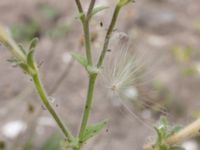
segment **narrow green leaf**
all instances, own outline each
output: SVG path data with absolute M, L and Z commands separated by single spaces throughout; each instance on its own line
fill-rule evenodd
M 158 128 L 155 127 L 155 132 L 156 130 L 157 136 L 156 145 L 159 144 L 161 144 L 162 140 L 162 136 Z
M 104 128 L 107 123 L 106 121 L 102 121 L 102 122 L 97 123 L 87 127 L 84 133 L 82 138 L 79 140 L 84 143 L 85 142 L 90 138 L 97 134 L 98 133 Z
M 75 52 L 72 52 L 71 54 L 73 58 L 79 62 L 79 63 L 85 67 L 87 67 L 87 65 L 88 63 L 86 58 L 80 54 Z
M 26 55 L 27 53 L 22 44 L 20 44 L 18 45 L 22 52 Z
M 34 50 L 39 40 L 38 38 L 33 38 L 30 44 L 29 49 L 30 50 Z
M 19 62 L 20 63 L 18 63 L 20 67 L 25 71 L 23 72 L 29 73 L 29 70 L 27 64 Z
M 13 64 L 14 64 L 18 65 L 22 62 L 14 58 L 10 58 L 12 59 L 7 59 L 7 61 Z
M 100 12 L 101 11 L 106 9 L 110 7 L 107 6 L 98 6 L 94 8 L 92 12 L 91 16 L 93 16 Z
M 32 50 L 28 53 L 27 58 L 27 63 L 33 70 L 35 68 L 34 61 L 34 56 L 33 58 L 34 52 L 34 50 Z

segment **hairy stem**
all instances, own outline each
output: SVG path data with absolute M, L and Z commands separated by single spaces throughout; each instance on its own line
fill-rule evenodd
M 39 77 L 38 73 L 34 74 L 36 75 L 32 75 L 32 78 L 33 80 L 38 93 L 43 103 L 47 109 L 54 119 L 61 130 L 69 142 L 71 142 L 73 139 L 73 137 L 71 133 L 68 128 L 64 126 L 64 125 L 53 108 L 49 102 L 48 97 L 44 89 Z
M 103 63 L 103 61 L 105 57 L 106 52 L 108 48 L 111 35 L 115 26 L 117 20 L 121 7 L 117 4 L 114 11 L 113 16 L 108 29 L 105 37 L 103 48 L 97 64 L 97 67 L 101 67 Z

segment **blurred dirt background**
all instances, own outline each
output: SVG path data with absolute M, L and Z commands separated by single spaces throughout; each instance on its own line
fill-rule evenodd
M 160 115 L 167 114 L 169 120 L 172 125 L 177 124 L 185 125 L 200 116 L 200 104 L 199 100 L 200 96 L 199 92 L 200 86 L 200 0 L 137 0 L 136 2 L 125 7 L 122 11 L 119 17 L 116 28 L 115 33 L 123 34 L 127 34 L 131 42 L 131 49 L 148 52 L 146 59 L 154 55 L 152 64 L 148 66 L 148 70 L 153 70 L 151 74 L 153 78 L 149 76 L 148 81 L 139 88 L 144 93 L 138 98 L 137 107 L 135 107 L 135 102 L 130 105 L 128 110 L 111 98 L 108 93 L 100 78 L 99 79 L 95 90 L 94 103 L 90 122 L 94 123 L 105 119 L 109 120 L 107 127 L 103 132 L 85 144 L 84 150 L 142 150 L 145 143 L 154 136 L 153 126 L 156 125 Z M 77 16 L 77 11 L 73 0 L 33 0 L 0 0 L 0 23 L 8 26 L 13 34 L 15 39 L 25 45 L 35 36 L 39 37 L 40 41 L 37 47 L 36 55 L 38 64 L 40 64 L 40 68 L 41 76 L 53 105 L 63 119 L 65 123 L 69 125 L 75 135 L 78 128 L 87 90 L 87 75 L 82 67 L 71 59 L 69 52 L 74 51 L 84 52 L 81 26 Z M 1 46 L 0 49 L 0 150 L 61 150 L 60 144 L 60 140 L 64 141 L 54 122 L 36 95 L 35 90 L 29 77 L 18 68 L 7 61 L 11 56 L 6 49 Z M 115 0 L 108 1 L 104 0 L 97 0 L 98 5 L 108 5 L 109 9 L 105 10 L 95 17 L 91 24 L 91 28 L 93 36 L 93 49 L 98 53 L 102 46 L 102 37 L 106 30 L 112 13 Z M 193 144 L 196 144 L 197 150 L 200 149 L 200 141 L 198 137 L 189 141 Z M 144 123 L 142 123 L 133 116 L 131 112 L 136 113 Z M 81 0 L 84 4 L 84 8 L 87 8 L 89 0 Z M 154 69 L 154 64 L 160 64 Z

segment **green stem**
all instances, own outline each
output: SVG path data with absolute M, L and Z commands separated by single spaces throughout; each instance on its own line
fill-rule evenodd
M 103 48 L 97 64 L 97 66 L 98 68 L 102 66 L 103 61 L 105 57 L 106 52 L 108 48 L 109 43 L 111 35 L 115 26 L 117 20 L 121 7 L 121 6 L 117 4 L 114 11 L 113 16 L 111 21 L 107 32 L 105 38 Z
M 96 0 L 91 0 L 88 10 L 87 15 L 88 18 L 90 19 L 92 15 L 92 13 Z
M 85 45 L 86 55 L 88 63 L 88 65 L 92 65 L 92 61 L 91 46 L 91 41 L 90 34 L 89 25 L 91 14 L 95 4 L 96 0 L 91 0 L 87 13 L 87 15 L 85 15 L 85 12 L 84 14 L 83 9 L 80 1 L 79 0 L 75 0 L 78 10 L 81 15 L 80 19 L 82 23 L 84 34 L 84 38 L 85 42 L 84 40 Z
M 86 17 L 83 23 L 83 27 L 84 33 L 85 44 L 86 54 L 88 62 L 88 65 L 92 65 L 92 61 L 91 48 L 91 40 L 90 36 L 89 23 L 89 19 L 90 18 Z
M 77 7 L 79 12 L 81 15 L 80 19 L 83 23 L 84 22 L 85 16 L 85 14 L 84 14 L 82 6 L 80 0 L 75 0 L 76 4 Z
M 43 103 L 47 109 L 54 119 L 61 130 L 66 137 L 69 142 L 71 142 L 73 140 L 73 136 L 72 135 L 68 129 L 69 128 L 66 128 L 62 122 L 53 108 L 50 104 L 46 93 L 39 78 L 39 76 L 37 72 L 34 76 L 33 74 L 32 77 L 33 80 L 38 93 Z
M 85 129 L 86 129 L 88 120 L 90 113 L 92 105 L 93 95 L 94 91 L 94 87 L 96 79 L 96 75 L 97 77 L 96 73 L 95 75 L 90 75 L 89 79 L 89 83 L 88 88 L 87 97 L 84 109 L 84 112 L 82 120 L 80 129 L 79 134 L 80 144 L 82 144 L 82 141 L 81 140 L 83 136 Z

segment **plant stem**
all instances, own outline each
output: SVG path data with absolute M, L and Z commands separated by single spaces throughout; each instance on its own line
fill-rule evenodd
M 84 22 L 83 23 L 84 36 L 85 42 L 85 47 L 86 53 L 88 64 L 88 65 L 92 65 L 92 61 L 91 46 L 90 34 L 89 25 L 89 21 L 88 17 L 86 17 Z
M 95 4 L 96 0 L 91 0 L 87 13 L 87 17 L 90 19 L 92 12 L 93 9 Z
M 108 29 L 105 37 L 103 48 L 97 64 L 97 66 L 98 68 L 102 66 L 103 61 L 105 57 L 106 52 L 108 48 L 109 43 L 111 35 L 115 26 L 117 20 L 121 7 L 117 4 L 114 11 L 113 16 Z
M 81 4 L 80 0 L 75 0 L 76 4 L 77 7 L 79 12 L 80 18 L 80 19 L 82 22 L 83 23 L 85 19 L 85 15 L 83 11 L 83 8 Z
M 90 113 L 92 105 L 93 95 L 94 91 L 94 87 L 96 79 L 96 75 L 97 77 L 96 73 L 95 75 L 90 75 L 89 78 L 89 83 L 88 88 L 87 97 L 84 109 L 84 113 L 82 119 L 81 125 L 79 133 L 80 144 L 82 143 L 81 139 L 82 139 L 85 129 L 86 129 L 88 120 Z
M 87 13 L 87 15 L 84 14 L 82 6 L 80 1 L 79 0 L 75 0 L 78 10 L 80 14 L 80 19 L 82 23 L 84 34 L 84 40 L 86 53 L 88 64 L 88 65 L 92 65 L 92 61 L 91 46 L 91 41 L 90 34 L 89 25 L 91 14 L 95 4 L 96 0 L 91 0 Z
M 69 142 L 71 142 L 73 140 L 73 136 L 72 135 L 68 129 L 69 128 L 66 128 L 62 122 L 53 108 L 49 102 L 48 97 L 39 78 L 39 74 L 37 72 L 34 76 L 33 74 L 32 77 L 33 80 L 38 93 L 43 103 L 47 109 L 54 119 L 61 130 Z
M 200 118 L 198 119 L 192 123 L 187 126 L 183 129 L 173 135 L 167 139 L 166 143 L 170 145 L 173 145 L 185 140 L 193 137 L 200 133 Z
M 166 144 L 170 145 L 174 145 L 184 141 L 185 140 L 186 140 L 195 136 L 198 134 L 199 134 L 200 130 L 200 118 L 198 119 L 184 128 L 178 132 L 169 137 L 166 141 Z M 151 143 L 149 143 L 143 146 L 145 147 L 143 148 L 153 150 L 153 145 L 155 144 Z
M 90 36 L 89 23 L 91 18 L 91 14 L 95 4 L 96 0 L 91 0 L 86 16 L 83 11 L 82 6 L 79 0 L 75 0 L 77 6 L 80 14 L 81 14 L 80 19 L 82 23 L 83 27 L 85 44 L 86 56 L 87 56 L 88 66 L 92 66 L 93 64 L 92 60 L 91 47 L 91 41 Z M 87 96 L 86 102 L 84 107 L 84 111 L 81 123 L 79 134 L 79 147 L 74 149 L 75 150 L 80 150 L 83 143 L 82 139 L 87 126 L 88 120 L 90 115 L 93 99 L 94 87 L 96 79 L 96 78 L 98 74 L 90 74 L 89 72 L 89 80 Z M 102 51 L 99 59 L 97 65 L 97 67 L 101 67 L 102 64 L 107 50 L 110 38 L 111 35 L 113 30 L 116 23 L 117 18 L 121 7 L 117 4 L 114 11 L 112 19 L 107 32 L 106 35 Z

